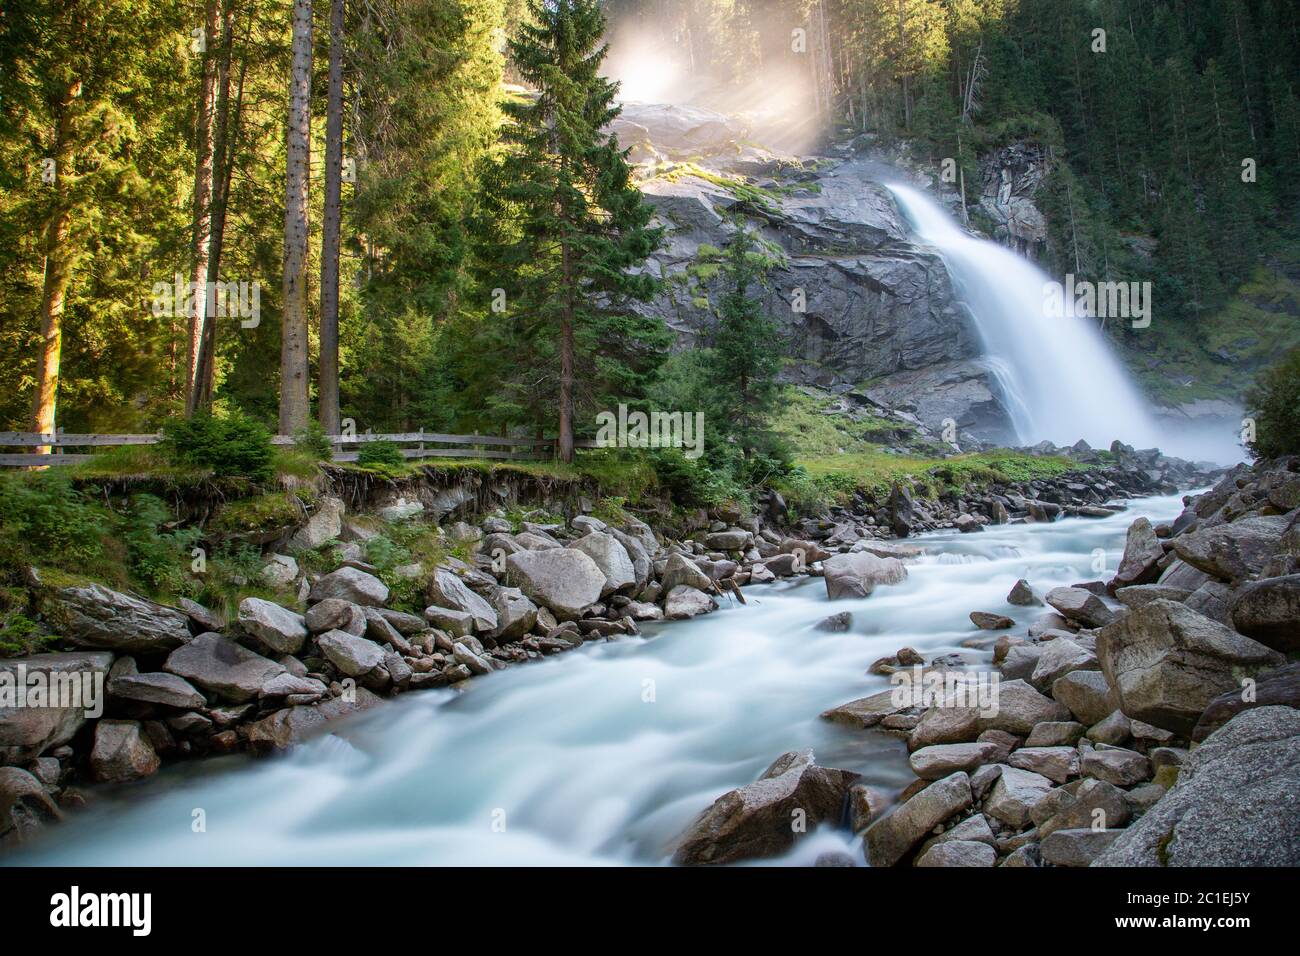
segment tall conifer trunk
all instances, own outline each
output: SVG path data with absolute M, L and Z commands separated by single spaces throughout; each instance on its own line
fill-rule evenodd
M 306 426 L 309 416 L 307 297 L 308 202 L 312 44 L 312 0 L 294 0 L 292 24 L 292 60 L 286 150 L 286 184 L 279 420 L 279 433 L 289 435 Z
M 325 158 L 325 186 L 321 264 L 318 409 L 320 423 L 327 434 L 338 434 L 340 417 L 338 340 L 339 330 L 339 275 L 343 118 L 343 88 L 344 0 L 332 0 Z

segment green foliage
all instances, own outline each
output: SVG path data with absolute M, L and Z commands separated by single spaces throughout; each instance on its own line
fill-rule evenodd
M 332 459 L 333 453 L 333 444 L 318 420 L 312 419 L 305 428 L 298 430 L 293 437 L 295 449 L 319 461 L 328 461 Z
M 304 506 L 299 496 L 306 492 L 279 491 L 227 501 L 217 510 L 209 524 L 210 529 L 217 534 L 261 538 L 289 529 L 303 518 Z
M 1254 411 L 1256 435 L 1249 448 L 1256 457 L 1269 458 L 1300 453 L 1300 348 L 1295 348 L 1286 354 L 1280 362 L 1260 375 L 1248 396 L 1249 407 Z
M 138 494 L 131 497 L 117 533 L 126 547 L 129 573 L 132 579 L 142 584 L 150 593 L 167 593 L 179 590 L 183 582 L 183 572 L 189 565 L 191 549 L 201 535 L 197 528 L 167 528 L 171 521 L 171 515 L 162 501 L 153 495 Z
M 222 416 L 201 412 L 188 419 L 172 418 L 163 425 L 161 446 L 171 459 L 180 464 L 210 469 L 214 477 L 243 477 L 256 482 L 269 481 L 274 475 L 270 434 L 264 425 L 239 411 L 232 411 Z
M 358 466 L 365 468 L 386 467 L 397 467 L 405 465 L 406 461 L 399 446 L 394 442 L 386 440 L 364 442 L 360 445 L 356 462 Z
M 52 470 L 29 474 L 0 474 L 0 570 L 12 581 L 18 568 L 31 564 L 50 565 L 79 569 L 96 565 L 103 556 L 103 537 L 111 527 L 103 509 L 92 506 L 72 485 L 67 476 Z

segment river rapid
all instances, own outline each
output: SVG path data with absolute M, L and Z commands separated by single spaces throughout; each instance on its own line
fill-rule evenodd
M 874 731 L 857 731 L 820 720 L 822 710 L 888 688 L 887 679 L 865 673 L 872 661 L 910 645 L 927 657 L 957 651 L 972 663 L 986 663 L 990 653 L 960 647 L 978 633 L 967 618 L 971 610 L 997 611 L 1017 620 L 1019 634 L 1043 609 L 1011 607 L 1004 599 L 1018 577 L 1027 577 L 1039 595 L 1058 585 L 1110 577 L 1120 558 L 1126 529 L 1138 515 L 1168 521 L 1181 510 L 1181 495 L 1129 500 L 1127 511 L 1109 518 L 992 527 L 981 533 L 932 535 L 911 540 L 927 548 L 904 582 L 859 600 L 827 601 L 821 578 L 800 578 L 744 589 L 748 601 L 693 620 L 646 626 L 642 636 L 601 643 L 473 680 L 463 689 L 413 693 L 358 716 L 282 758 L 259 760 L 238 756 L 173 765 L 143 784 L 102 793 L 91 805 L 0 862 L 9 865 L 602 865 L 667 863 L 673 838 L 718 795 L 750 782 L 784 751 L 812 747 L 819 764 L 858 771 L 865 783 L 895 793 L 912 781 L 902 740 Z M 861 861 L 861 847 L 845 832 L 824 829 L 803 839 L 787 857 L 769 863 L 808 864 L 824 851 L 845 850 Z M 849 633 L 814 631 L 817 621 L 840 610 L 853 614 Z

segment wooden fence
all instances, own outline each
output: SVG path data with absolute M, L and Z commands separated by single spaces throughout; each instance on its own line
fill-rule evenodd
M 457 435 L 419 430 L 415 433 L 367 434 L 329 437 L 336 448 L 332 460 L 341 462 L 356 461 L 359 446 L 369 442 L 384 440 L 399 444 L 402 454 L 409 459 L 432 458 L 457 458 L 531 460 L 550 460 L 555 456 L 556 440 L 480 435 Z M 30 449 L 25 452 L 0 454 L 0 467 L 25 467 L 75 464 L 92 458 L 90 449 L 130 445 L 151 445 L 161 440 L 159 434 L 74 434 L 61 431 L 53 434 L 22 432 L 0 432 L 0 448 Z M 293 445 L 293 437 L 278 435 L 271 439 L 277 445 Z M 577 440 L 575 446 L 583 448 L 595 447 L 595 441 Z M 34 453 L 35 449 L 49 447 L 48 453 Z

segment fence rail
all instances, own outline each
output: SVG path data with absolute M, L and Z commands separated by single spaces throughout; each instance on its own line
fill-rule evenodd
M 400 445 L 416 445 L 399 449 L 405 458 L 478 458 L 539 461 L 555 458 L 556 439 L 546 439 L 417 431 L 401 433 L 344 435 L 328 436 L 336 448 L 332 459 L 337 462 L 357 461 L 359 453 L 358 446 L 377 441 L 390 441 Z M 49 452 L 0 453 L 0 467 L 39 467 L 77 464 L 91 459 L 93 454 L 64 450 L 144 445 L 153 445 L 161 440 L 160 434 L 112 434 L 68 433 L 60 431 L 54 434 L 29 432 L 0 432 L 0 448 L 50 448 Z M 272 437 L 272 444 L 283 446 L 295 444 L 291 436 L 277 435 Z M 597 447 L 592 440 L 577 440 L 574 445 L 579 448 Z

